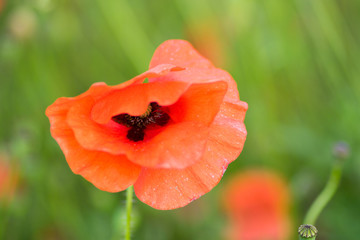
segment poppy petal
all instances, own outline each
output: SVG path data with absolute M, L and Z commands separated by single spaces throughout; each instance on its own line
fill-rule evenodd
M 81 170 L 80 174 L 95 186 L 101 190 L 111 192 L 117 192 L 122 191 L 134 184 L 138 177 L 140 172 L 141 168 L 128 160 L 125 155 L 113 155 L 102 152 L 81 150 L 74 155 L 74 159 L 77 159 L 83 157 L 90 163 L 87 167 Z M 76 147 L 72 149 L 76 150 Z
M 227 167 L 223 165 L 224 161 L 213 161 L 204 159 L 190 167 L 183 169 L 157 169 L 143 168 L 138 179 L 134 185 L 136 196 L 143 202 L 156 209 L 163 210 L 168 210 L 178 208 L 186 205 L 209 191 L 216 185 L 223 175 L 223 171 Z
M 239 101 L 239 95 L 236 83 L 230 74 L 223 70 L 216 68 L 187 68 L 186 70 L 175 72 L 171 72 L 163 77 L 150 78 L 148 82 L 167 82 L 178 81 L 194 83 L 206 83 L 213 82 L 222 81 L 226 82 L 228 86 L 228 90 L 226 93 L 224 100 L 231 102 L 235 102 Z
M 149 141 L 144 141 L 137 144 L 135 148 L 128 151 L 128 158 L 133 162 L 144 167 L 170 168 L 181 169 L 193 164 L 201 159 L 205 148 L 207 137 L 210 129 L 202 123 L 190 122 L 183 122 L 167 126 L 157 135 Z
M 207 126 L 212 122 L 219 110 L 227 85 L 223 82 L 216 82 L 204 84 L 193 84 L 181 97 L 177 102 L 169 107 L 170 111 L 170 116 L 174 117 L 175 123 L 161 129 L 155 137 L 134 143 L 126 138 L 127 131 L 128 129 L 111 121 L 105 125 L 99 124 L 91 120 L 89 113 L 95 109 L 94 101 L 90 99 L 84 99 L 76 104 L 70 109 L 67 120 L 69 125 L 74 131 L 76 138 L 83 147 L 87 149 L 107 152 L 111 154 L 126 154 L 129 160 L 144 167 L 171 168 L 184 168 L 199 161 L 205 145 L 208 134 Z M 133 86 L 132 88 L 140 88 L 146 97 L 142 100 L 148 104 L 148 98 L 156 99 L 156 95 L 164 95 L 160 87 L 146 88 L 149 93 L 144 90 L 143 86 L 149 86 L 160 83 L 151 83 Z M 111 102 L 117 99 L 120 103 L 122 97 L 127 97 L 115 91 L 105 97 Z M 183 84 L 177 86 L 169 82 L 165 86 L 172 86 L 176 89 Z M 133 90 L 126 88 L 129 92 L 129 97 Z M 148 90 L 152 89 L 160 90 L 152 92 Z M 166 99 L 171 98 L 165 93 Z
M 73 134 L 69 134 L 58 138 L 58 142 L 65 155 L 67 162 L 74 173 L 82 175 L 82 176 L 101 190 L 111 192 L 116 192 L 125 190 L 128 187 L 134 184 L 140 172 L 140 167 L 131 162 L 123 155 L 113 155 L 99 151 L 90 151 L 83 148 L 78 144 Z
M 155 82 L 153 83 L 139 84 L 130 86 L 122 89 L 115 90 L 96 102 L 91 113 L 91 118 L 96 122 L 100 124 L 105 124 L 109 122 L 113 116 L 124 113 L 127 113 L 133 116 L 138 116 L 146 112 L 147 109 L 150 102 L 156 102 L 160 105 L 170 105 L 175 103 L 191 84 L 183 82 Z
M 99 151 L 90 151 L 82 148 L 76 140 L 72 131 L 66 123 L 66 118 L 69 108 L 78 100 L 61 98 L 47 109 L 46 113 L 49 118 L 51 125 L 51 132 L 53 137 L 57 141 L 64 153 L 66 159 L 70 167 L 74 173 L 82 175 L 86 179 L 102 190 L 112 192 L 122 191 L 135 182 L 140 172 L 140 167 L 132 163 L 123 155 L 113 155 Z
M 146 78 L 150 78 L 159 77 L 167 74 L 170 72 L 182 71 L 183 68 L 170 64 L 161 64 L 141 74 L 130 80 L 113 87 L 112 91 L 116 92 L 103 98 L 100 102 L 96 104 L 92 113 L 92 117 L 97 123 L 104 124 L 109 122 L 112 116 L 116 115 L 118 114 L 109 115 L 110 112 L 115 110 L 119 106 L 117 103 L 123 104 L 128 102 L 132 102 L 132 106 L 125 106 L 125 109 L 130 108 L 129 114 L 136 115 L 140 115 L 146 111 L 147 105 L 144 107 L 142 103 L 140 106 L 135 106 L 138 101 L 137 97 L 144 95 L 141 91 L 143 87 L 147 89 L 155 86 L 143 86 L 147 84 L 142 84 Z M 163 100 L 166 101 L 166 96 L 171 95 L 173 88 L 169 87 L 167 90 L 165 85 L 165 89 L 161 88 L 164 92 Z M 179 94 L 182 92 L 181 88 L 186 87 L 184 83 L 178 90 Z M 123 99 L 118 99 L 118 94 L 123 95 Z M 137 85 L 141 84 L 139 88 L 133 86 Z M 132 88 L 128 89 L 126 88 L 132 85 Z M 110 107 L 111 105 L 115 105 L 114 107 Z M 164 94 L 166 93 L 169 93 L 169 95 Z M 125 89 L 122 91 L 119 89 Z
M 92 96 L 87 96 L 77 101 L 70 109 L 66 119 L 67 123 L 73 132 L 77 140 L 82 147 L 86 149 L 91 150 L 107 152 L 114 155 L 125 154 L 132 145 L 126 137 L 127 129 L 126 127 L 115 123 L 116 122 L 111 122 L 105 125 L 99 124 L 91 119 L 91 111 L 95 103 L 95 101 Z
M 214 67 L 211 62 L 198 53 L 189 42 L 182 40 L 167 40 L 157 48 L 150 63 L 151 68 L 160 64 L 169 63 L 178 66 L 186 68 L 184 71 L 178 72 L 172 72 L 166 75 L 166 77 L 158 77 L 153 79 L 149 79 L 149 82 L 156 81 L 181 81 L 197 83 L 198 82 L 205 82 L 224 81 L 228 83 L 228 91 L 224 100 L 229 101 L 238 101 L 239 95 L 236 83 L 229 73 L 221 69 Z
M 189 42 L 182 40 L 167 40 L 158 47 L 155 51 L 150 63 L 150 68 L 154 67 L 161 64 L 171 64 L 182 67 L 197 67 L 208 68 L 213 67 L 213 64 L 208 60 L 199 54 Z
M 185 70 L 184 69 L 184 68 L 170 64 L 162 64 L 155 66 L 147 71 L 137 76 L 130 80 L 125 82 L 118 85 L 117 86 L 122 88 L 133 84 L 143 83 L 144 79 L 149 78 L 159 77 L 167 74 L 170 72 L 175 71 L 173 72 Z
M 201 122 L 207 125 L 211 124 L 217 114 L 218 113 L 225 94 L 227 90 L 227 84 L 222 81 L 217 82 L 198 84 L 192 84 L 189 88 L 180 98 L 177 102 L 169 107 L 169 114 L 174 122 L 192 121 Z
M 67 115 L 69 109 L 80 99 L 87 96 L 92 95 L 100 95 L 100 96 L 104 93 L 111 90 L 111 87 L 107 86 L 105 83 L 101 82 L 92 85 L 89 89 L 89 90 L 83 93 L 78 96 L 69 98 L 65 97 L 59 98 L 51 105 L 46 109 L 46 113 L 45 113 L 49 118 L 52 117 L 51 122 L 51 132 L 52 134 L 54 130 L 56 134 L 61 134 L 63 129 L 67 129 L 68 127 L 66 121 L 61 121 L 64 119 L 62 118 L 57 118 L 58 115 L 66 117 L 66 113 Z
M 216 118 L 211 128 L 210 133 L 204 154 L 203 159 L 188 168 L 182 169 L 161 169 L 143 168 L 138 179 L 134 185 L 136 195 L 143 202 L 157 209 L 168 210 L 184 206 L 208 192 L 220 181 L 229 163 L 236 159 L 242 149 L 246 136 L 246 130 L 244 124 L 237 121 L 224 114 Z
M 223 102 L 220 108 L 219 115 L 219 117 L 222 117 L 231 118 L 238 121 L 243 122 L 244 122 L 246 112 L 248 108 L 248 104 L 247 103 L 242 101 L 238 101 L 237 103 Z
M 211 128 L 209 136 L 209 141 L 208 146 L 212 146 L 207 151 L 208 154 L 212 154 L 215 159 L 222 159 L 228 164 L 235 160 L 240 154 L 243 148 L 245 140 L 246 140 L 247 132 L 243 121 L 239 121 L 239 119 L 244 119 L 247 108 L 247 104 L 244 102 L 240 102 L 239 104 L 235 104 L 224 102 L 221 106 L 220 112 L 215 119 Z
M 190 122 L 182 122 L 164 127 L 162 131 L 148 141 L 145 140 L 135 143 L 126 138 L 127 128 L 113 122 L 106 125 L 101 125 L 91 120 L 89 117 L 94 101 L 88 96 L 72 106 L 67 117 L 67 121 L 74 133 L 78 142 L 86 149 L 107 152 L 114 155 L 121 154 L 125 154 L 133 162 L 142 166 L 149 167 L 183 168 L 188 166 L 199 160 L 203 152 L 208 134 L 208 127 L 202 123 Z
M 136 150 L 129 152 L 128 158 L 135 163 L 145 167 L 171 168 L 175 168 L 179 169 L 187 167 L 199 160 L 202 154 L 208 135 L 208 130 L 205 126 L 209 125 L 219 111 L 219 106 L 222 100 L 227 85 L 223 82 L 216 82 L 207 84 L 193 84 L 179 100 L 177 103 L 169 107 L 171 116 L 177 123 L 165 129 L 149 142 L 145 142 L 141 145 L 137 145 Z M 175 111 L 171 109 L 177 109 Z M 139 149 L 145 149 L 142 151 Z

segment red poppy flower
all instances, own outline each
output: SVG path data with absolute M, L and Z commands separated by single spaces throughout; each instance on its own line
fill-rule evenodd
M 104 83 L 94 83 L 88 91 L 74 98 L 59 98 L 45 111 L 51 123 L 51 133 L 60 146 L 72 171 L 81 175 L 101 190 L 112 192 L 122 191 L 133 184 L 137 198 L 156 209 L 171 209 L 181 207 L 211 190 L 220 180 L 229 163 L 236 159 L 242 149 L 247 134 L 243 122 L 247 106 L 246 102 L 240 102 L 236 83 L 228 73 L 215 67 L 198 53 L 188 42 L 181 40 L 168 40 L 158 47 L 151 61 L 149 70 L 131 80 L 115 86 L 108 86 Z M 148 77 L 148 83 L 143 82 Z
M 289 191 L 284 181 L 277 174 L 263 170 L 251 170 L 241 174 L 230 181 L 223 196 L 227 215 L 230 217 L 230 226 L 229 239 L 236 240 L 260 240 L 264 239 L 279 240 L 284 240 L 289 239 L 290 228 L 289 211 Z

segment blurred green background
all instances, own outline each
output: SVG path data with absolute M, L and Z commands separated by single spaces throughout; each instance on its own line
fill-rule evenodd
M 334 142 L 344 140 L 351 146 L 351 156 L 346 163 L 340 189 L 320 217 L 317 224 L 321 240 L 356 239 L 360 236 L 360 100 L 360 0 L 280 0 L 276 1 L 256 0 L 153 0 L 4 0 L 0 0 L 0 81 L 0 153 L 7 156 L 18 176 L 15 193 L 10 202 L 0 209 L 0 239 L 121 239 L 125 200 L 124 192 L 113 194 L 100 191 L 87 181 L 71 172 L 58 145 L 50 136 L 48 120 L 44 113 L 47 106 L 60 96 L 75 96 L 85 91 L 92 83 L 102 81 L 112 85 L 125 81 L 145 71 L 155 48 L 165 40 L 177 38 L 191 41 L 198 50 L 213 61 L 216 65 L 229 71 L 237 82 L 242 100 L 249 104 L 246 122 L 248 137 L 243 152 L 237 161 L 231 164 L 219 185 L 203 197 L 184 208 L 172 211 L 157 211 L 135 199 L 134 239 L 145 240 L 181 239 L 220 240 L 225 222 L 219 198 L 223 186 L 231 176 L 251 167 L 265 167 L 275 170 L 287 179 L 293 195 L 292 212 L 295 239 L 297 228 L 310 204 L 325 184 L 333 162 L 332 154 Z

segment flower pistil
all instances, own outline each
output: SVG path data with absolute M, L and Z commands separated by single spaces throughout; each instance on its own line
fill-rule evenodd
M 151 102 L 148 107 L 145 113 L 139 116 L 132 116 L 126 113 L 117 115 L 112 117 L 112 120 L 116 122 L 129 128 L 127 135 L 128 139 L 135 142 L 144 140 L 145 133 L 144 130 L 150 125 L 154 125 L 165 126 L 169 122 L 170 118 L 168 114 L 162 110 L 162 108 L 159 104 L 155 102 Z

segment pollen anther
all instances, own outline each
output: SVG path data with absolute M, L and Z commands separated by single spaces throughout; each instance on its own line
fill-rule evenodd
M 161 107 L 155 102 L 151 102 L 148 107 L 145 113 L 139 116 L 132 116 L 128 114 L 120 114 L 112 117 L 112 120 L 116 122 L 129 128 L 127 135 L 128 139 L 135 142 L 143 140 L 145 135 L 145 129 L 150 125 L 154 125 L 163 126 L 167 124 L 170 119 L 169 115 L 161 109 Z
M 148 105 L 148 107 L 145 113 L 141 115 L 140 114 L 140 118 L 145 118 L 149 116 L 152 110 L 152 106 L 151 105 L 152 104 Z

